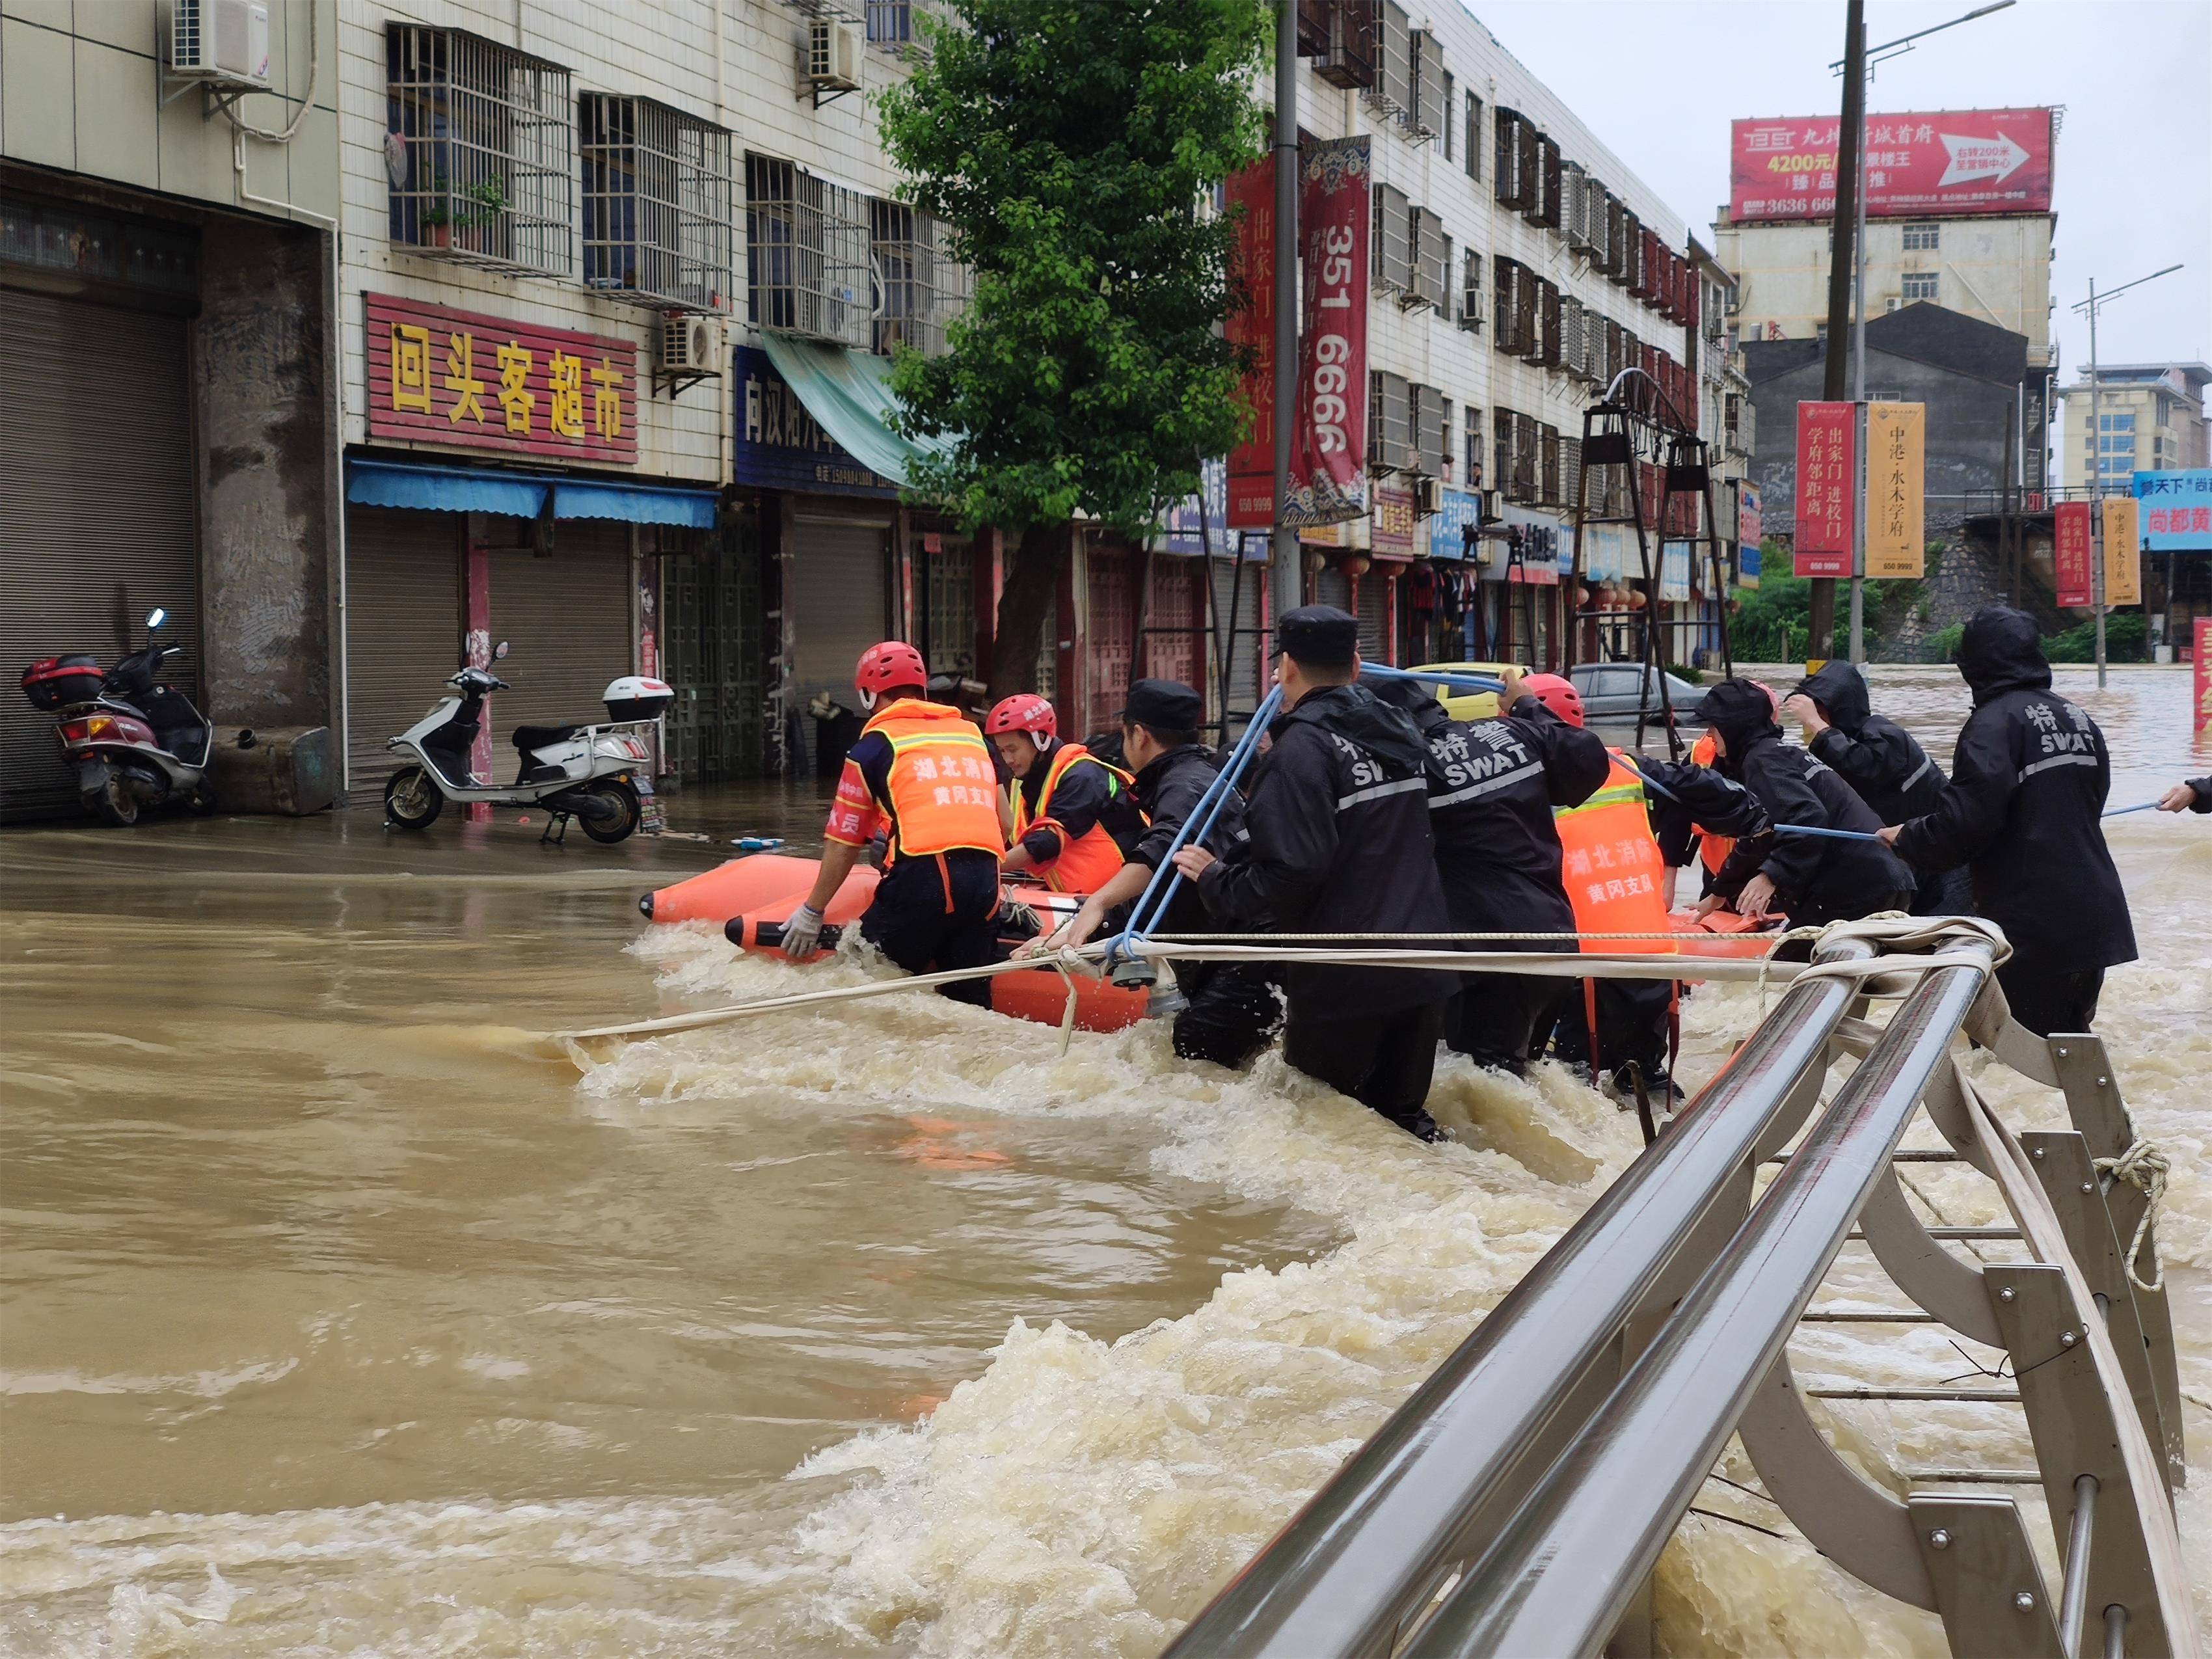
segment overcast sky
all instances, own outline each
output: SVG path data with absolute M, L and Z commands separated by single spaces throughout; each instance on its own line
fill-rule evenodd
M 2103 290 L 2179 261 L 2186 266 L 2100 309 L 2099 353 L 2102 362 L 2205 361 L 2212 347 L 2212 113 L 2206 97 L 2212 65 L 2212 0 L 2021 0 L 2013 7 L 1929 39 L 1875 73 L 1869 107 L 1876 112 L 2052 105 L 2064 106 L 2056 160 L 2055 315 L 2064 384 L 2079 376 L 2087 359 L 2087 325 L 2071 311 L 2093 276 Z M 1728 198 L 1729 122 L 1735 118 L 1836 113 L 1841 87 L 1826 66 L 1843 54 L 1843 0 L 1468 0 L 1468 9 L 1711 245 L 1711 222 Z M 1875 46 L 1973 10 L 1979 0 L 1867 0 L 1868 41 Z

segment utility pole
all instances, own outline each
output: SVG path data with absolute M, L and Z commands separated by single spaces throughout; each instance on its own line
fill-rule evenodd
M 1296 311 L 1298 191 L 1297 47 L 1296 0 L 1278 0 L 1275 52 L 1273 159 L 1275 196 L 1273 246 L 1274 357 L 1273 372 L 1273 453 L 1272 556 L 1269 576 L 1274 619 L 1303 603 L 1304 582 L 1303 560 L 1297 529 L 1288 523 L 1293 434 L 1297 427 L 1298 321 Z
M 1864 594 L 1868 475 L 1865 341 L 1867 314 L 1866 281 L 1866 88 L 1860 90 L 1854 239 L 1853 317 L 1851 356 L 1856 463 L 1855 485 L 1858 509 L 1854 514 L 1852 562 L 1849 602 L 1849 660 L 1855 665 L 1864 666 Z
M 1841 147 L 1836 176 L 1838 195 L 1832 215 L 1823 398 L 1830 402 L 1844 400 L 1847 386 L 1850 290 L 1864 106 L 1865 28 L 1863 0 L 1848 0 L 1843 97 L 1838 136 Z M 1810 608 L 1808 654 L 1822 657 L 1832 655 L 1835 620 L 1835 580 L 1831 577 L 1813 580 Z

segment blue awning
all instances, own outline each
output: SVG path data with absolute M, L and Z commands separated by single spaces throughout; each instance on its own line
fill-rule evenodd
M 550 489 L 556 520 L 592 519 L 711 529 L 716 521 L 717 492 L 710 489 L 686 489 L 623 482 L 555 478 L 489 469 L 349 459 L 346 500 L 354 503 L 429 511 L 478 512 L 535 520 L 542 514 Z

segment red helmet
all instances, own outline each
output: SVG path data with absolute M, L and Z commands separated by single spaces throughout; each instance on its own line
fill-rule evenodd
M 1052 703 L 1043 697 L 1034 694 L 1016 694 L 1000 701 L 988 712 L 984 726 L 988 735 L 1018 731 L 1027 732 L 1041 744 L 1057 736 L 1057 717 Z
M 1585 725 L 1584 709 L 1578 691 L 1569 678 L 1552 673 L 1540 673 L 1527 677 L 1523 682 L 1524 689 L 1565 723 L 1579 728 Z
M 929 672 L 919 652 L 908 643 L 897 641 L 886 641 L 870 647 L 860 658 L 854 675 L 855 686 L 871 708 L 880 694 L 901 687 L 927 688 Z

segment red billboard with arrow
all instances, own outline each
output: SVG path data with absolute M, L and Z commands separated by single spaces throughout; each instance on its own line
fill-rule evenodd
M 2049 107 L 1957 112 L 1869 114 L 1867 120 L 1867 212 L 1873 217 L 1943 217 L 2048 212 L 2052 190 L 2053 112 Z M 1839 122 L 1831 117 L 1736 120 L 1732 125 L 1730 217 L 1735 222 L 1823 219 L 1833 216 L 1841 153 Z

